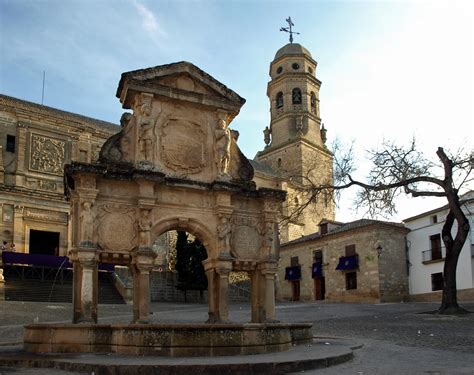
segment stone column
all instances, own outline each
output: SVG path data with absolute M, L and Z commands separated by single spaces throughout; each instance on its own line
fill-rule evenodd
M 208 282 L 208 318 L 207 323 L 214 323 L 218 321 L 217 305 L 216 284 L 217 284 L 215 268 L 207 268 L 208 263 L 203 262 Z
M 225 322 L 229 321 L 228 312 L 228 295 L 229 275 L 232 270 L 232 258 L 229 253 L 221 253 L 218 259 L 216 268 L 218 283 L 217 287 L 218 289 L 217 293 L 218 297 L 218 318 L 220 322 Z
M 274 285 L 275 281 L 275 276 L 277 272 L 277 262 L 273 260 L 268 260 L 261 264 L 260 263 L 261 277 L 262 279 L 260 284 L 261 288 L 262 296 L 261 301 L 264 306 L 263 310 L 264 312 L 264 322 L 276 322 L 275 317 L 275 289 Z
M 17 138 L 18 136 L 17 143 L 18 147 L 16 149 L 17 153 L 16 162 L 15 185 L 18 187 L 25 185 L 25 171 L 28 164 L 26 159 L 27 141 L 27 136 L 28 126 L 20 122 L 19 121 L 17 131 Z
M 251 323 L 260 323 L 264 321 L 264 316 L 263 307 L 261 301 L 261 287 L 260 283 L 261 275 L 260 271 L 255 270 L 250 273 L 251 283 Z
M 12 241 L 15 245 L 15 252 L 25 252 L 24 233 L 24 223 L 23 212 L 24 208 L 21 206 L 16 206 L 15 204 L 13 215 L 13 241 Z
M 98 279 L 97 275 L 98 269 L 98 255 L 96 251 L 92 249 L 79 249 L 74 250 L 72 257 L 74 265 L 73 297 L 74 309 L 73 323 L 97 323 L 97 311 Z
M 134 285 L 133 287 L 134 291 L 133 304 L 134 302 L 133 310 L 134 312 L 133 323 L 149 323 L 150 307 L 150 271 L 153 269 L 154 259 L 156 255 L 150 247 L 142 246 L 132 254 L 133 259 L 132 262 L 132 268 Z
M 229 277 L 230 269 L 217 269 L 218 275 L 218 321 L 223 322 L 228 322 L 228 291 Z
M 275 300 L 274 279 L 275 277 L 273 273 L 266 273 L 265 276 L 265 321 L 270 322 L 275 321 Z
M 73 316 L 72 323 L 78 323 L 80 319 L 81 315 L 81 296 L 82 274 L 82 270 L 81 266 L 78 261 L 75 261 L 71 259 L 73 266 Z

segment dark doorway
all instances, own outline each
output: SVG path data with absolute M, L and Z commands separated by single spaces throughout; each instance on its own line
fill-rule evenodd
M 56 232 L 43 231 L 37 230 L 30 230 L 30 237 L 29 250 L 30 254 L 58 255 L 59 255 L 59 245 L 60 233 Z
M 319 277 L 321 278 L 316 278 L 314 279 L 315 293 L 315 300 L 324 300 L 325 298 L 325 278 L 323 277 Z
M 300 299 L 300 281 L 298 280 L 293 280 L 295 281 L 291 281 L 292 287 L 293 301 L 299 301 Z

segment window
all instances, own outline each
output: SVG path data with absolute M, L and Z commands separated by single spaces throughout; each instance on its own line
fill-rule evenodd
M 357 272 L 348 272 L 345 274 L 346 278 L 346 290 L 352 290 L 357 289 Z
M 328 223 L 323 223 L 321 224 L 320 225 L 320 233 L 321 235 L 329 233 L 328 232 Z
M 283 93 L 282 92 L 278 92 L 276 96 L 276 107 L 278 108 L 282 108 L 284 104 L 283 95 Z
M 345 257 L 352 256 L 356 255 L 356 248 L 355 244 L 350 244 L 352 245 L 347 245 L 345 248 Z
M 277 74 L 280 74 L 282 72 L 283 68 L 281 66 L 277 68 Z
M 442 258 L 441 247 L 441 239 L 440 234 L 438 234 L 430 236 L 431 248 L 431 260 L 441 259 Z
M 301 91 L 299 88 L 294 88 L 292 91 L 292 103 L 295 104 L 301 104 L 302 100 L 302 96 Z
M 315 114 L 316 114 L 316 97 L 314 92 L 311 92 L 310 98 L 311 112 Z
M 430 218 L 432 224 L 434 224 L 438 223 L 438 220 L 437 215 L 432 215 Z
M 79 151 L 80 155 L 80 162 L 87 162 L 87 152 L 88 151 L 82 150 Z
M 443 288 L 443 276 L 442 272 L 438 273 L 431 274 L 431 277 L 432 291 L 442 290 Z
M 322 263 L 323 259 L 323 255 L 322 250 L 317 250 L 313 251 L 313 257 L 314 263 Z
M 308 72 L 311 74 L 313 74 L 313 69 L 310 67 L 308 67 Z
M 14 153 L 15 151 L 15 136 L 11 135 L 7 135 L 6 146 L 6 151 L 9 152 Z
M 299 265 L 299 260 L 298 256 L 294 256 L 296 257 L 291 257 L 290 262 L 291 267 L 294 267 Z

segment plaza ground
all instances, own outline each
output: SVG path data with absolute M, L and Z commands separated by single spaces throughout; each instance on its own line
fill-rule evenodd
M 325 374 L 432 374 L 465 374 L 474 375 L 474 314 L 456 317 L 426 313 L 437 309 L 438 304 L 428 303 L 371 304 L 325 303 L 327 302 L 301 303 L 277 303 L 277 319 L 286 322 L 314 322 L 314 335 L 321 337 L 345 337 L 363 345 L 361 349 L 356 350 L 352 361 L 329 368 L 308 371 L 304 373 Z M 21 345 L 23 332 L 23 325 L 35 322 L 70 322 L 72 314 L 71 304 L 0 301 L 0 351 L 9 351 Z M 207 318 L 207 304 L 161 303 L 152 303 L 152 322 L 204 322 Z M 129 322 L 132 316 L 132 307 L 124 305 L 99 305 L 99 321 L 104 323 Z M 47 369 L 17 369 L 0 367 L 0 374 L 72 374 L 72 372 Z M 230 319 L 236 322 L 245 322 L 250 320 L 250 309 L 248 304 L 231 304 L 230 309 Z M 469 310 L 474 312 L 474 303 L 467 303 L 462 305 Z

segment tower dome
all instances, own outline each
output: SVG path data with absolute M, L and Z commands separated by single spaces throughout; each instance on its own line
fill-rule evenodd
M 288 43 L 277 51 L 274 60 L 275 60 L 285 55 L 304 55 L 310 58 L 312 58 L 311 54 L 306 48 L 301 45 L 297 43 Z

